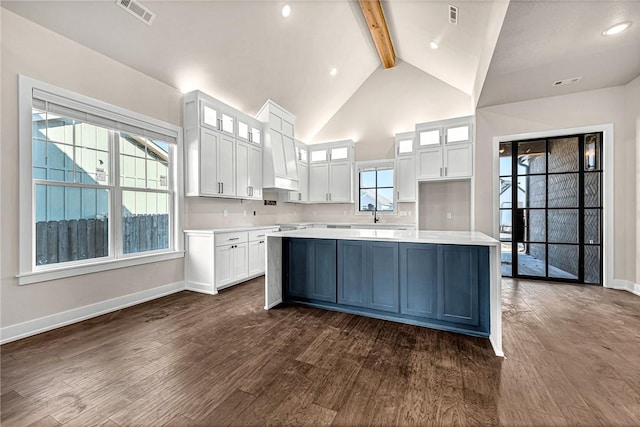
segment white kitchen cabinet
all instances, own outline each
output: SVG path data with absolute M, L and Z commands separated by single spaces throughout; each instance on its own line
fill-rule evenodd
M 309 197 L 311 202 L 352 203 L 352 186 L 350 185 L 352 178 L 352 162 L 325 162 L 327 163 L 311 164 L 309 167 Z
M 473 173 L 472 162 L 472 144 L 456 144 L 446 146 L 419 150 L 417 151 L 418 167 L 418 180 L 424 180 L 437 179 L 460 178 L 471 177 Z
M 353 141 L 340 141 L 332 143 L 310 146 L 309 151 L 309 202 L 318 203 L 353 203 Z
M 329 187 L 329 164 L 325 162 L 326 163 L 312 164 L 309 165 L 309 196 L 310 202 L 319 202 L 328 201 Z
M 309 198 L 309 166 L 306 162 L 298 161 L 299 187 L 299 191 L 292 191 L 288 192 L 288 202 L 297 202 L 301 203 L 308 202 Z
M 416 168 L 416 176 L 418 180 L 440 180 L 464 178 L 470 178 L 473 174 L 473 117 L 464 117 L 437 122 L 416 124 L 416 150 L 415 154 Z
M 295 135 L 294 130 L 295 116 L 269 99 L 259 112 L 256 117 L 264 123 L 263 148 L 263 187 L 269 188 L 298 191 L 299 181 L 295 148 Z
M 290 191 L 285 194 L 284 202 L 305 203 L 309 201 L 309 174 L 308 157 L 309 149 L 307 145 L 301 141 L 297 140 L 295 142 L 295 153 L 297 161 L 297 165 L 299 181 L 298 191 Z
M 262 150 L 260 147 L 250 143 L 237 142 L 236 147 L 236 195 L 244 199 L 262 199 Z
M 200 124 L 204 127 L 233 136 L 235 136 L 235 123 L 236 119 L 233 112 L 229 111 L 230 109 L 217 102 L 209 102 L 204 100 L 200 100 L 201 117 Z
M 219 290 L 245 281 L 264 274 L 265 270 L 266 248 L 266 234 L 271 232 L 278 231 L 278 227 L 258 227 L 243 231 L 228 232 L 215 230 L 185 230 L 185 281 L 186 289 L 215 295 Z
M 416 198 L 416 188 L 417 184 L 415 168 L 415 158 L 412 154 L 408 156 L 399 156 L 396 161 L 397 198 L 396 202 L 415 202 Z
M 233 139 L 223 134 L 202 129 L 199 154 L 200 186 L 200 193 L 204 195 L 217 196 L 226 196 L 235 195 L 235 144 Z
M 396 185 L 396 202 L 415 202 L 416 198 L 416 188 L 417 184 L 416 173 L 415 146 L 415 132 L 397 133 L 395 137 L 396 155 L 395 169 Z
M 214 260 L 215 264 L 215 285 L 218 290 L 236 283 L 246 280 L 248 276 L 248 242 L 230 244 L 216 247 Z
M 329 165 L 329 201 L 334 202 L 347 203 L 352 202 L 352 186 L 350 185 L 352 178 L 352 164 L 349 162 L 332 162 Z
M 195 91 L 185 95 L 184 102 L 185 149 L 186 157 L 185 169 L 186 189 L 186 196 L 204 196 L 213 197 L 262 199 L 262 167 L 261 122 L 199 91 Z

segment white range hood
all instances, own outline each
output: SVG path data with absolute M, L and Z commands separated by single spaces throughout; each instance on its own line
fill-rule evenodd
M 295 147 L 294 130 L 295 116 L 271 100 L 268 100 L 255 117 L 264 123 L 263 133 L 264 137 L 263 154 L 263 189 L 268 189 L 295 191 L 299 191 L 299 183 Z

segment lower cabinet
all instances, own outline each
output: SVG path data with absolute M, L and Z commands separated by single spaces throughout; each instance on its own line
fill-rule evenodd
M 220 288 L 248 277 L 248 242 L 230 245 L 218 246 L 215 250 L 215 255 L 216 287 Z
M 400 278 L 401 314 L 423 317 L 456 323 L 476 326 L 480 325 L 479 312 L 480 308 L 479 289 L 479 252 L 483 248 L 471 246 L 422 244 L 400 244 Z
M 277 231 L 278 227 L 269 227 L 236 232 L 221 232 L 213 230 L 185 230 L 185 281 L 186 289 L 211 294 L 216 294 L 218 290 L 264 274 L 266 253 L 265 237 L 267 233 Z
M 310 239 L 285 239 L 286 250 L 284 255 L 285 291 L 288 296 L 300 297 L 310 299 L 336 303 L 336 240 Z
M 451 322 L 467 324 L 475 326 L 479 325 L 479 284 L 478 280 L 479 268 L 479 247 L 444 245 L 438 245 L 438 319 Z
M 400 312 L 407 315 L 424 317 L 433 319 L 437 318 L 438 285 L 437 281 L 438 261 L 438 245 L 432 244 L 416 244 L 402 243 L 400 247 L 399 261 L 400 265 Z
M 390 242 L 339 240 L 337 249 L 338 263 L 338 303 L 397 313 L 399 309 L 398 276 L 398 243 Z
M 346 240 L 283 239 L 285 299 L 320 304 L 327 301 L 329 307 L 386 319 L 458 331 L 484 334 L 489 332 L 489 265 L 488 248 L 476 246 Z
M 265 270 L 265 257 L 266 253 L 265 244 L 265 240 L 258 240 L 256 241 L 250 241 L 248 244 L 248 275 L 252 276 L 264 274 Z

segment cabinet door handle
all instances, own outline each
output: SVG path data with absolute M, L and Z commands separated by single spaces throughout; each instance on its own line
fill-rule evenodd
M 259 241 L 259 244 L 263 244 L 265 242 L 263 241 Z
M 444 175 L 447 176 L 447 167 L 444 167 Z
M 444 168 L 440 167 L 440 175 L 442 178 L 443 174 L 443 169 Z
M 221 193 L 224 194 L 224 182 L 221 182 L 221 189 L 222 189 Z
M 301 193 L 298 193 L 298 200 L 301 201 Z
M 235 237 L 237 238 L 230 238 L 227 240 L 232 241 L 239 240 L 239 237 Z

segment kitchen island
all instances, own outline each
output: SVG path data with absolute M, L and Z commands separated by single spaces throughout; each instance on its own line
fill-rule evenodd
M 488 337 L 496 354 L 502 357 L 500 249 L 499 242 L 479 232 L 465 232 L 345 229 L 303 229 L 267 234 L 265 293 L 265 309 L 270 309 L 283 302 L 288 302 L 477 336 Z

